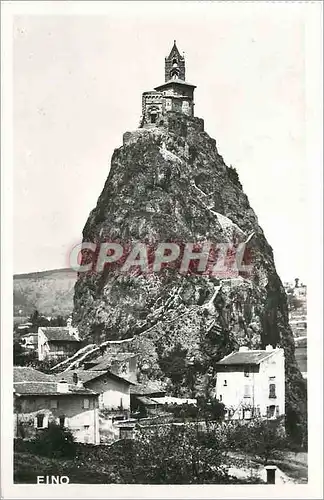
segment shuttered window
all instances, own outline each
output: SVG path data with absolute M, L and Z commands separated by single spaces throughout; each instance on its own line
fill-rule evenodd
M 276 384 L 272 383 L 270 384 L 269 385 L 269 398 L 276 398 Z

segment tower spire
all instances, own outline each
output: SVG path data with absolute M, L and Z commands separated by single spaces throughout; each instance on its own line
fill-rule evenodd
M 165 58 L 165 83 L 171 79 L 180 79 L 185 81 L 185 60 L 184 56 L 180 54 L 176 44 L 176 40 L 174 40 L 174 44 L 168 57 Z

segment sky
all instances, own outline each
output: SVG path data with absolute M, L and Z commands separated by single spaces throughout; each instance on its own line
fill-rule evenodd
M 141 94 L 164 82 L 164 58 L 169 54 L 175 38 L 180 52 L 185 52 L 187 80 L 195 85 L 195 115 L 204 118 L 206 132 L 216 140 L 218 150 L 227 164 L 237 169 L 243 188 L 273 250 L 277 270 L 282 280 L 307 279 L 306 237 L 307 219 L 306 113 L 305 26 L 304 6 L 299 3 L 242 3 L 238 5 L 201 2 L 124 3 L 102 2 L 107 8 L 99 15 L 76 15 L 75 10 L 67 15 L 20 15 L 15 18 L 13 47 L 14 195 L 14 273 L 21 273 L 67 267 L 69 252 L 82 238 L 82 229 L 102 190 L 109 171 L 111 156 L 115 148 L 121 147 L 123 132 L 137 128 L 141 112 Z

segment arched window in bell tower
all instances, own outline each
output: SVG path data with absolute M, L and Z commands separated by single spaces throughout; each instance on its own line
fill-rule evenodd
M 183 55 L 181 55 L 176 45 L 176 41 L 174 39 L 174 44 L 168 57 L 165 58 L 165 81 L 167 82 L 169 79 L 178 78 L 185 81 L 185 60 Z
M 174 58 L 174 60 L 171 71 L 170 70 L 170 75 L 172 79 L 177 78 L 179 78 L 180 72 L 178 64 L 176 60 Z

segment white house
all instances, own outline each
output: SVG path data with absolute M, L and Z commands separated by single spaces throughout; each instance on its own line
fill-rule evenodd
M 275 418 L 285 414 L 285 380 L 284 351 L 280 348 L 275 349 L 269 345 L 263 350 L 250 350 L 246 347 L 240 347 L 239 351 L 230 354 L 219 361 L 217 365 L 216 397 L 225 404 L 226 411 L 226 417 L 236 419 L 248 419 L 254 417 Z
M 118 412 L 122 414 L 128 414 L 130 411 L 130 386 L 134 385 L 131 381 L 116 374 L 108 370 L 86 370 L 79 369 L 75 370 L 69 370 L 56 375 L 56 380 L 63 379 L 71 384 L 80 382 L 87 388 L 94 391 L 99 394 L 99 408 L 109 410 L 112 412 Z
M 130 387 L 135 384 L 129 380 L 107 369 L 103 370 L 87 370 L 77 369 L 63 372 L 54 376 L 58 379 L 56 380 L 64 379 L 70 384 L 81 384 L 85 388 L 99 394 L 99 419 L 100 439 L 102 443 L 110 443 L 118 439 L 132 436 L 135 423 L 130 417 Z

